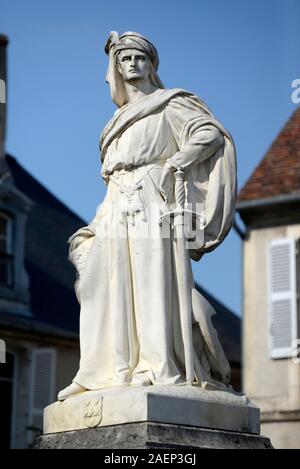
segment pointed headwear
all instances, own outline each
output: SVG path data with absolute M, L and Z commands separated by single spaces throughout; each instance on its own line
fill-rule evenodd
M 121 50 L 132 49 L 139 50 L 147 54 L 150 59 L 150 63 L 152 64 L 152 70 L 150 78 L 153 85 L 159 88 L 164 88 L 164 87 L 157 73 L 159 63 L 159 59 L 157 51 L 153 44 L 147 39 L 138 33 L 132 32 L 126 32 L 119 36 L 117 32 L 113 31 L 110 34 L 105 47 L 105 51 L 109 57 L 109 64 L 106 77 L 106 81 L 110 86 L 112 99 L 118 107 L 121 107 L 128 102 L 128 98 L 123 78 L 117 67 L 117 57 Z

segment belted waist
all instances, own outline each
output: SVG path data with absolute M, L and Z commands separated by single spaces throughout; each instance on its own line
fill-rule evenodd
M 142 214 L 143 219 L 146 219 L 145 203 L 142 194 L 144 183 L 144 179 L 148 173 L 149 174 L 152 169 L 162 169 L 166 161 L 156 162 L 140 165 L 136 167 L 116 169 L 113 173 L 108 176 L 108 182 L 111 183 L 118 188 L 119 195 L 120 211 L 121 217 L 119 222 L 124 222 L 124 215 L 129 216 L 131 224 L 135 224 L 135 216 Z
M 116 168 L 115 170 L 108 174 L 104 175 L 105 179 L 108 181 L 111 176 L 115 177 L 113 178 L 117 178 L 120 176 L 130 173 L 134 174 L 141 173 L 145 173 L 149 171 L 150 169 L 155 168 L 162 168 L 165 164 L 165 160 L 156 160 L 151 162 L 139 165 L 140 166 L 126 165 L 128 166 L 125 165 L 121 168 Z

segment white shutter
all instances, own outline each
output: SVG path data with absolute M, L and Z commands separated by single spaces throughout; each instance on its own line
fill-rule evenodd
M 273 240 L 269 242 L 268 251 L 268 290 L 269 328 L 270 334 L 269 341 L 270 357 L 277 358 L 291 357 L 292 353 L 293 341 L 297 339 L 297 302 L 296 279 L 296 240 L 286 238 Z
M 43 428 L 43 412 L 44 408 L 55 400 L 56 368 L 56 353 L 55 349 L 49 349 L 37 348 L 32 351 L 32 364 L 31 381 L 30 400 L 29 427 L 33 430 L 29 436 L 31 442 L 36 433 L 40 433 Z

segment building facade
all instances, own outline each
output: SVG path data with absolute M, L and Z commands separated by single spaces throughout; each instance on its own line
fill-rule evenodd
M 244 292 L 243 331 L 243 388 L 247 395 L 260 407 L 262 414 L 262 433 L 270 438 L 275 448 L 300 448 L 300 400 L 299 319 L 300 265 L 299 250 L 300 228 L 300 109 L 298 108 L 284 127 L 261 162 L 239 194 L 238 211 L 246 227 L 246 233 L 243 245 L 243 288 Z

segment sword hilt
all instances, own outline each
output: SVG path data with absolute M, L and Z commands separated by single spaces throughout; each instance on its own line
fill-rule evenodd
M 176 207 L 180 209 L 183 209 L 185 204 L 185 197 L 184 176 L 184 172 L 180 167 L 175 173 L 175 195 Z
M 199 227 L 203 229 L 205 227 L 206 221 L 203 215 L 187 208 L 185 205 L 185 198 L 184 175 L 184 171 L 180 168 L 178 168 L 175 173 L 175 196 L 176 208 L 161 215 L 159 221 L 160 226 L 165 218 L 167 219 L 176 226 L 183 225 L 184 223 L 184 215 L 191 217 L 196 217 L 193 219 L 196 219 Z

